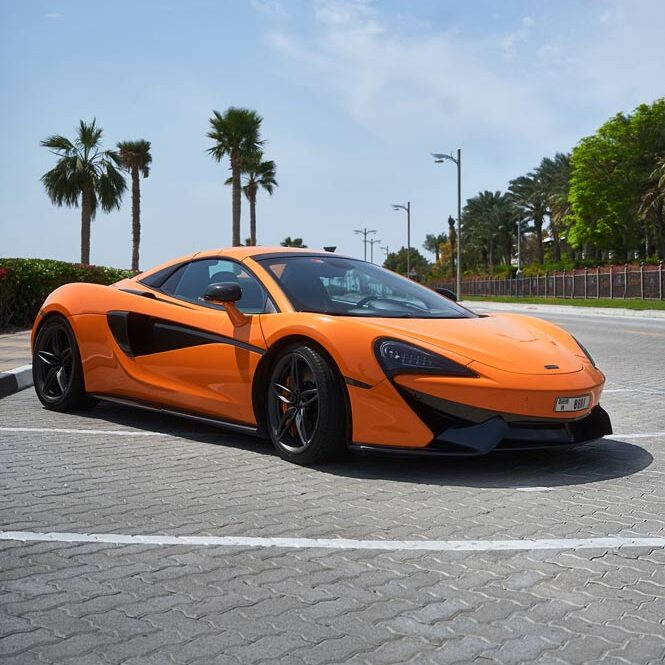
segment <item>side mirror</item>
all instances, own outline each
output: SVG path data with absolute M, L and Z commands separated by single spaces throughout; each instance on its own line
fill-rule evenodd
M 234 282 L 223 282 L 221 283 L 215 283 L 208 285 L 203 296 L 204 300 L 223 304 L 230 303 L 234 303 L 240 300 L 242 296 L 242 291 L 240 285 Z
M 435 287 L 434 290 L 441 295 L 457 303 L 457 295 L 452 291 L 446 288 L 442 287 Z
M 205 290 L 203 297 L 205 301 L 216 303 L 223 305 L 230 319 L 234 326 L 241 326 L 249 323 L 249 318 L 237 308 L 236 303 L 242 298 L 242 290 L 239 284 L 232 282 L 211 283 Z

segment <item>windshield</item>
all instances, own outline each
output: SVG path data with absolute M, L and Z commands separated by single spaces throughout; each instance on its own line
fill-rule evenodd
M 430 289 L 390 271 L 366 262 L 342 257 L 317 255 L 311 256 L 298 255 L 265 258 L 255 257 L 276 279 L 296 310 L 346 316 L 405 318 L 470 318 L 476 316 L 450 300 Z

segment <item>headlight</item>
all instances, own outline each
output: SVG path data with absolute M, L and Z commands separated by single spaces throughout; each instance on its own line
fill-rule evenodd
M 379 362 L 388 376 L 407 373 L 412 374 L 433 374 L 445 376 L 472 377 L 477 377 L 478 375 L 466 367 L 447 358 L 411 344 L 395 340 L 384 340 L 376 341 L 375 350 Z
M 578 339 L 573 336 L 573 338 L 584 354 L 594 367 L 596 367 L 595 361 L 594 360 L 589 352 L 585 347 Z

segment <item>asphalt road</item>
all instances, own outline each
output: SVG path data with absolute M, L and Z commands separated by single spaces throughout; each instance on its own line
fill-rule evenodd
M 316 470 L 285 464 L 264 443 L 177 420 L 107 404 L 80 415 L 53 414 L 42 409 L 31 388 L 0 401 L 0 522 L 4 531 L 61 533 L 52 541 L 0 540 L 0 659 L 1 663 L 160 664 L 187 663 L 545 663 L 662 664 L 665 651 L 665 321 L 560 315 L 549 317 L 568 328 L 586 345 L 609 377 L 604 402 L 617 434 L 600 443 L 565 452 L 499 453 L 473 460 L 448 459 L 422 460 L 355 458 Z M 237 537 L 236 544 L 200 544 L 190 536 Z M 106 534 L 110 542 L 66 542 L 73 534 Z M 411 542 L 433 541 L 430 550 L 412 549 Z M 125 537 L 155 535 L 153 543 Z M 268 538 L 288 539 L 270 548 Z M 373 541 L 394 541 L 377 550 Z

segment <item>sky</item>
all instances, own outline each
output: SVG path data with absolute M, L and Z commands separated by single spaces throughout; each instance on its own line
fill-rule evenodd
M 79 120 L 98 120 L 107 149 L 123 140 L 146 139 L 152 142 L 153 163 L 149 178 L 142 181 L 141 268 L 191 252 L 231 244 L 231 191 L 225 185 L 229 162 L 215 163 L 206 152 L 211 111 L 237 106 L 255 109 L 262 115 L 266 158 L 276 160 L 279 186 L 271 197 L 261 192 L 257 208 L 259 245 L 276 245 L 287 236 L 302 237 L 309 247 L 335 246 L 347 255 L 363 258 L 362 228 L 375 229 L 374 261 L 383 258 L 382 244 L 393 251 L 406 243 L 406 214 L 390 206 L 412 202 L 412 246 L 422 249 L 425 234 L 447 231 L 447 217 L 456 214 L 456 171 L 452 163 L 435 164 L 429 153 L 462 150 L 462 199 L 484 190 L 506 190 L 509 180 L 533 169 L 543 157 L 566 151 L 616 113 L 665 95 L 665 0 L 466 0 L 191 0 L 183 1 L 0 0 L 0 255 L 78 260 L 80 255 L 80 210 L 52 206 L 39 179 L 56 160 L 40 143 L 49 134 L 73 135 Z M 119 211 L 96 216 L 92 227 L 91 263 L 128 268 L 131 255 L 131 198 L 128 192 Z M 248 206 L 243 200 L 241 238 L 249 236 Z

